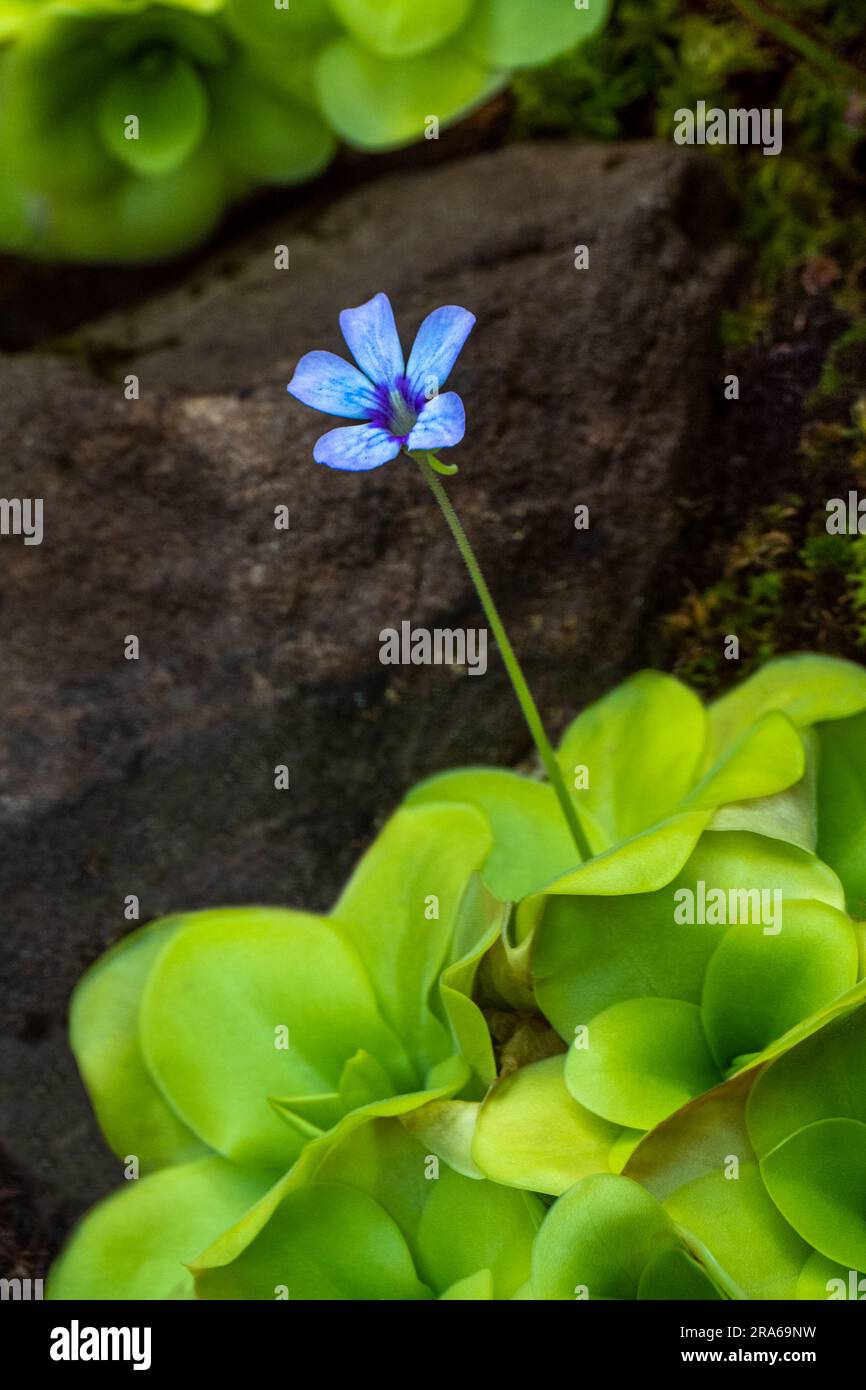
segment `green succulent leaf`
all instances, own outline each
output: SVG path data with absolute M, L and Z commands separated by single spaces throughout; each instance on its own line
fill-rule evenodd
M 288 184 L 312 178 L 325 168 L 335 153 L 336 142 L 320 117 L 313 111 L 269 86 L 253 68 L 220 73 L 212 81 L 214 108 L 213 134 L 216 145 L 229 167 L 243 177 L 262 183 Z
M 781 734 L 783 723 L 785 745 L 775 748 L 765 743 L 764 748 L 769 774 L 775 785 L 747 800 L 735 800 L 740 792 L 726 798 L 727 804 L 720 804 L 709 825 L 713 829 L 745 830 L 783 840 L 811 852 L 817 849 L 818 826 L 817 789 L 818 743 L 814 731 L 810 729 L 798 734 L 786 716 L 772 712 L 763 716 L 754 727 L 754 734 L 766 729 L 772 722 Z M 737 749 L 750 740 L 747 734 L 735 747 L 730 759 L 737 758 Z M 795 774 L 800 766 L 804 769 L 799 777 Z
M 779 1211 L 806 1241 L 828 1258 L 855 1269 L 866 1267 L 866 1122 L 838 1116 L 813 1123 L 796 1131 L 761 1160 L 761 1173 L 767 1190 Z
M 298 53 L 309 54 L 327 37 L 339 31 L 338 23 L 329 0 L 292 0 L 287 6 L 277 7 L 273 0 L 224 0 L 223 20 L 231 31 L 246 44 L 269 50 L 277 50 L 284 56 Z
M 422 1300 L 432 1297 L 430 1290 L 418 1279 L 409 1248 L 398 1226 L 376 1200 L 356 1187 L 314 1181 L 288 1193 L 268 1223 L 238 1260 L 198 1278 L 198 1297 L 223 1300 L 261 1300 L 281 1297 L 297 1300 Z
M 332 0 L 333 8 L 351 34 L 365 47 L 385 58 L 404 59 L 433 49 L 450 37 L 464 24 L 473 6 L 473 0 L 437 0 L 433 5 L 424 0 L 373 0 Z
M 866 714 L 820 727 L 820 760 L 818 799 L 820 832 L 818 853 L 839 875 L 845 887 L 849 910 L 858 919 L 866 919 Z
M 721 1077 L 707 1045 L 698 1006 L 682 1000 L 656 997 L 635 998 L 619 1002 L 595 1015 L 588 1029 L 588 1045 L 569 1049 L 565 1071 L 566 1087 L 580 1104 L 614 1124 L 637 1129 L 650 1129 L 693 1097 L 717 1084 Z
M 428 116 L 433 115 L 443 123 L 452 121 L 490 97 L 502 83 L 489 70 L 454 45 L 394 62 L 371 53 L 347 37 L 329 43 L 317 61 L 316 74 L 317 93 L 324 113 L 338 134 L 352 146 L 368 150 L 384 150 L 409 144 L 424 138 Z
M 132 933 L 99 959 L 83 977 L 73 995 L 70 1014 L 70 1043 L 99 1122 L 112 1149 L 120 1158 L 136 1155 L 142 1175 L 165 1164 L 186 1162 L 207 1152 L 206 1147 L 180 1119 L 158 1088 L 144 1062 L 139 1037 L 139 1015 L 143 991 L 159 953 L 184 922 L 182 917 L 164 919 Z
M 580 1105 L 565 1087 L 564 1058 L 559 1055 L 530 1064 L 499 1080 L 479 1109 L 471 1151 L 479 1170 L 498 1183 L 559 1196 L 585 1175 L 610 1170 L 613 1150 L 624 1131 L 619 1127 Z
M 478 1083 L 477 1090 L 484 1091 L 496 1077 L 496 1067 L 491 1039 L 484 1015 L 472 997 L 480 965 L 491 948 L 499 939 L 507 920 L 508 908 L 484 887 L 479 874 L 472 874 L 459 907 L 451 950 L 452 961 L 441 973 L 439 987 L 442 1004 L 457 1050 L 466 1061 Z
M 207 92 L 193 65 L 181 56 L 158 51 L 144 55 L 136 67 L 116 69 L 104 87 L 97 103 L 97 119 L 101 136 L 116 159 L 136 173 L 148 176 L 172 173 L 185 163 L 202 141 L 208 125 L 209 107 Z M 138 127 L 130 127 L 130 116 L 135 118 Z
M 605 25 L 610 9 L 609 0 L 586 0 L 585 7 L 578 8 L 572 0 L 544 0 L 543 7 L 534 0 L 479 0 L 465 37 L 465 43 L 474 56 L 496 67 L 517 67 L 543 63 L 566 50 L 595 36 Z
M 273 1182 L 273 1174 L 249 1168 L 240 1169 L 214 1155 L 191 1163 L 170 1167 L 127 1185 L 95 1207 L 80 1224 L 52 1269 L 45 1294 L 52 1300 L 157 1300 L 190 1296 L 194 1285 L 184 1264 L 257 1201 Z
M 722 1299 L 722 1294 L 714 1287 L 707 1273 L 695 1259 L 682 1248 L 674 1248 L 661 1251 L 648 1262 L 640 1278 L 636 1295 L 637 1299 L 654 1301 L 663 1300 L 709 1301 Z
M 775 710 L 786 714 L 798 728 L 849 717 L 866 709 L 866 670 L 853 663 L 816 655 L 795 655 L 771 662 L 714 704 L 710 710 L 712 738 L 711 747 L 717 754 L 737 739 L 765 713 Z
M 807 1261 L 801 1273 L 797 1288 L 797 1299 L 807 1301 L 846 1299 L 851 1296 L 852 1276 L 858 1300 L 866 1289 L 866 1284 L 859 1288 L 862 1276 L 860 1271 L 852 1271 L 828 1259 L 816 1251 Z
M 724 893 L 726 904 L 743 892 L 782 892 L 783 901 L 810 899 L 843 909 L 842 892 L 836 876 L 812 855 L 779 841 L 744 833 L 707 831 L 679 876 L 657 892 L 615 897 L 550 896 L 532 948 L 535 989 L 540 1006 L 565 1041 L 572 1042 L 575 1027 L 588 1024 L 596 1014 L 618 1002 L 653 992 L 662 997 L 700 1004 L 707 964 L 728 927 L 713 921 L 709 911 L 705 923 L 690 922 L 679 907 L 690 900 L 696 909 L 702 886 Z
M 354 949 L 335 922 L 299 913 L 260 909 L 197 913 L 170 941 L 156 963 L 145 990 L 141 1012 L 141 1044 L 149 1070 L 191 1129 L 219 1152 L 239 1162 L 288 1166 L 301 1150 L 301 1139 L 273 1108 L 269 1099 L 335 1097 L 317 1109 L 316 1124 L 323 1129 L 336 1123 L 343 1111 L 338 1096 L 346 1065 L 362 1048 L 392 1078 L 391 1093 L 413 1090 L 413 1078 L 403 1049 L 380 1015 L 372 986 Z
M 420 1069 L 419 1077 L 450 1051 L 449 1030 L 437 1011 L 443 1006 L 433 995 L 441 970 L 454 961 L 454 938 L 468 882 L 481 869 L 492 845 L 491 831 L 484 817 L 471 806 L 427 804 L 400 809 L 390 820 L 360 862 L 334 908 L 333 918 L 353 941 L 376 987 L 383 1014 Z M 479 936 L 488 926 L 483 919 L 479 924 Z
M 532 1260 L 532 1292 L 535 1299 L 552 1300 L 610 1300 L 635 1300 L 647 1267 L 660 1255 L 679 1249 L 679 1241 L 673 1222 L 654 1198 L 629 1179 L 611 1174 L 598 1174 L 583 1178 L 558 1199 L 549 1212 L 536 1239 Z
M 844 1010 L 778 1057 L 759 1074 L 748 1103 L 747 1116 L 749 1135 L 759 1157 L 765 1157 L 798 1130 L 826 1119 L 842 1117 L 866 1124 L 866 1006 L 860 1005 Z
M 570 832 L 554 792 L 549 785 L 512 772 L 493 768 L 469 768 L 435 776 L 417 785 L 406 798 L 405 805 L 418 805 L 433 802 L 470 804 L 484 814 L 493 832 L 493 844 L 483 870 L 484 879 L 492 891 L 505 902 L 516 902 L 573 867 L 578 858 Z
M 401 1235 L 423 1288 L 413 1296 L 437 1295 L 484 1269 L 490 1269 L 495 1298 L 509 1297 L 528 1277 L 531 1244 L 542 1215 L 541 1203 L 528 1195 L 469 1178 L 437 1165 L 397 1119 L 370 1119 L 353 1125 L 334 1142 L 320 1148 L 315 1168 L 284 1178 L 243 1224 L 193 1262 L 199 1298 L 260 1297 L 268 1282 L 287 1283 L 272 1276 L 279 1268 L 280 1253 L 292 1245 L 294 1225 L 290 1214 L 297 1209 L 297 1193 L 324 1184 L 355 1191 L 366 1198 L 366 1209 L 379 1211 L 388 1217 L 388 1241 L 396 1230 Z M 332 1248 L 334 1260 L 357 1282 L 366 1278 L 356 1249 L 330 1223 L 317 1233 L 314 1219 L 305 1238 L 310 1250 Z M 402 1297 L 387 1266 L 378 1298 Z
M 151 260 L 163 257 L 196 243 L 213 230 L 222 214 L 227 199 L 224 172 L 210 150 L 202 148 L 185 164 L 170 173 L 158 177 L 132 178 L 119 187 L 113 212 L 78 205 L 88 232 L 95 237 L 94 243 L 80 251 L 83 259 Z M 73 229 L 68 219 L 60 224 L 67 234 Z M 79 222 L 72 237 L 81 235 Z
M 785 1299 L 795 1298 L 800 1272 L 812 1251 L 780 1214 L 766 1190 L 746 1126 L 745 1103 L 757 1073 L 753 1071 L 741 1075 L 688 1104 L 648 1135 L 632 1154 L 624 1171 L 660 1201 L 669 1215 L 688 1235 L 689 1244 L 699 1243 L 713 1254 L 714 1281 L 736 1298 Z
M 852 923 L 843 912 L 825 903 L 785 901 L 778 935 L 748 924 L 730 927 L 708 964 L 702 998 L 701 1012 L 708 1043 L 721 1070 L 726 1072 L 740 1056 L 761 1052 L 797 1024 L 854 986 L 858 971 L 858 946 Z
M 437 1180 L 430 1184 L 431 1190 L 420 1219 L 416 1238 L 418 1266 L 424 1278 L 436 1289 L 447 1289 L 480 1267 L 491 1271 L 494 1299 L 510 1299 L 529 1278 L 532 1243 L 541 1221 L 543 1209 L 537 1199 L 526 1193 L 485 1181 L 473 1181 L 443 1167 Z
M 439 1296 L 441 1301 L 490 1301 L 494 1299 L 492 1271 L 488 1270 L 482 1270 L 457 1282 Z
M 577 768 L 585 766 L 589 773 L 589 787 L 575 794 L 579 810 L 588 812 L 597 833 L 593 849 L 598 853 L 668 818 L 691 791 L 699 773 L 707 735 L 707 714 L 699 698 L 674 678 L 646 670 L 629 679 L 578 716 L 562 739 L 556 756 L 570 786 Z

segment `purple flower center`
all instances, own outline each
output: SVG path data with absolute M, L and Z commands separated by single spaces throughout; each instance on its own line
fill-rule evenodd
M 394 438 L 405 444 L 424 406 L 427 402 L 424 392 L 414 392 L 407 377 L 400 376 L 391 388 L 383 385 L 376 388 L 377 409 L 370 422 L 386 430 Z

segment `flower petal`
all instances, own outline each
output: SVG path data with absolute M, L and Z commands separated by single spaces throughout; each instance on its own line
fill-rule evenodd
M 465 433 L 465 412 L 462 400 L 456 393 L 451 392 L 435 397 L 425 405 L 415 426 L 408 437 L 408 448 L 433 450 L 454 445 L 461 441 Z
M 375 391 L 369 380 L 355 367 L 333 353 L 321 351 L 307 353 L 300 361 L 286 390 L 303 404 L 325 413 L 350 419 L 368 419 L 376 409 Z
M 392 387 L 404 371 L 404 359 L 391 304 L 387 296 L 381 292 L 371 300 L 358 308 L 345 310 L 340 314 L 340 324 L 345 340 L 357 363 L 374 384 Z
M 379 467 L 396 457 L 400 451 L 400 442 L 383 429 L 369 425 L 341 427 L 328 432 L 318 440 L 314 450 L 315 461 L 336 469 L 346 471 L 368 471 Z
M 449 305 L 437 309 L 424 320 L 415 339 L 406 372 L 413 392 L 431 397 L 440 391 L 447 379 L 476 321 L 474 314 L 458 306 Z

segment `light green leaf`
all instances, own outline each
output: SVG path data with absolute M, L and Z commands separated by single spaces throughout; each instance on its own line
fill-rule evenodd
M 194 66 L 180 55 L 162 50 L 151 50 L 138 60 L 136 66 L 120 67 L 108 79 L 97 100 L 97 118 L 102 139 L 115 158 L 134 172 L 148 176 L 169 174 L 181 167 L 199 146 L 208 126 L 209 102 L 206 90 Z M 129 116 L 134 116 L 138 122 L 137 133 L 130 139 Z
M 225 0 L 223 19 L 228 28 L 245 44 L 270 51 L 278 51 L 282 57 L 292 56 L 299 52 L 306 56 L 312 53 L 323 40 L 338 32 L 338 22 L 328 0 L 290 0 L 288 6 L 278 8 L 272 0 Z
M 333 127 L 349 144 L 362 149 L 381 150 L 400 147 L 424 138 L 428 115 L 435 114 L 444 125 L 460 117 L 492 95 L 501 84 L 490 72 L 452 44 L 429 53 L 395 62 L 371 54 L 351 39 L 337 39 L 327 46 L 316 63 L 316 84 L 321 107 Z
M 783 721 L 787 738 L 794 740 L 789 756 L 783 747 L 775 748 L 768 744 L 763 751 L 768 758 L 768 771 L 776 786 L 784 789 L 761 794 L 749 800 L 732 801 L 719 807 L 710 824 L 711 829 L 745 830 L 783 840 L 811 852 L 816 852 L 818 836 L 817 793 L 818 743 L 814 730 L 808 729 L 799 734 L 784 716 L 772 713 L 762 718 L 750 733 L 757 736 L 772 721 Z M 797 763 L 802 757 L 805 762 L 803 774 L 796 780 L 787 785 Z M 731 756 L 736 757 L 738 748 L 751 741 L 747 735 L 735 747 Z M 793 766 L 785 772 L 786 756 Z
M 429 1185 L 431 1190 L 419 1222 L 416 1249 L 416 1260 L 421 1277 L 434 1289 L 445 1289 L 473 1273 L 480 1267 L 491 1270 L 494 1299 L 510 1299 L 529 1277 L 532 1242 L 542 1219 L 543 1207 L 538 1199 L 526 1193 L 484 1181 L 474 1181 L 443 1167 L 437 1180 Z
M 866 1004 L 840 1013 L 762 1069 L 755 1083 L 746 1111 L 750 1138 L 759 1157 L 763 1158 L 799 1129 L 822 1120 L 842 1117 L 866 1124 Z
M 536 1239 L 532 1260 L 532 1290 L 535 1300 L 572 1300 L 581 1297 L 597 1300 L 635 1300 L 645 1269 L 659 1254 L 678 1248 L 679 1242 L 673 1223 L 658 1203 L 630 1179 L 610 1174 L 598 1174 L 583 1178 L 558 1199 L 549 1212 Z
M 82 238 L 85 228 L 90 241 L 84 243 L 81 255 L 87 259 L 134 260 L 157 259 L 184 249 L 202 239 L 217 225 L 225 206 L 226 190 L 224 173 L 211 150 L 203 147 L 194 157 L 177 170 L 159 177 L 131 178 L 118 189 L 111 215 L 104 210 L 79 207 L 75 234 L 64 218 L 63 234 Z M 99 218 L 103 221 L 100 246 Z M 109 224 L 104 224 L 105 216 L 110 216 Z M 82 213 L 88 214 L 85 225 Z
M 549 785 L 509 771 L 492 768 L 468 768 L 434 776 L 413 788 L 406 799 L 406 805 L 459 802 L 472 805 L 484 814 L 493 830 L 493 845 L 483 869 L 483 877 L 493 893 L 505 902 L 516 902 L 564 873 L 579 862 L 579 857 L 555 794 Z
M 637 1299 L 653 1301 L 664 1300 L 721 1300 L 722 1295 L 714 1287 L 704 1269 L 683 1248 L 671 1248 L 660 1252 L 649 1261 L 642 1274 L 637 1289 Z
M 218 1300 L 266 1300 L 281 1296 L 293 1300 L 422 1300 L 432 1297 L 429 1289 L 419 1282 L 408 1246 L 396 1223 L 371 1196 L 353 1187 L 315 1182 L 288 1193 L 266 1226 L 237 1260 L 223 1268 L 210 1270 L 197 1276 L 197 1297 Z
M 788 717 L 780 712 L 771 711 L 763 715 L 724 751 L 687 798 L 685 804 L 688 809 L 714 809 L 731 802 L 739 803 L 772 796 L 797 784 L 803 777 L 806 770 L 806 753 L 801 735 Z M 749 828 L 733 825 L 725 828 Z
M 413 1260 L 419 1278 L 437 1295 L 483 1268 L 491 1268 L 495 1298 L 508 1297 L 527 1276 L 532 1237 L 542 1217 L 542 1205 L 536 1198 L 465 1177 L 437 1164 L 395 1118 L 347 1117 L 336 1137 L 310 1145 L 294 1171 L 281 1179 L 252 1212 L 193 1261 L 201 1296 L 222 1298 L 224 1290 L 263 1287 L 294 1228 L 286 1213 L 292 1211 L 296 1194 L 314 1184 L 335 1185 L 361 1193 L 399 1229 Z M 312 1250 L 327 1241 L 335 1246 L 327 1231 L 318 1237 L 311 1223 L 304 1247 Z M 345 1271 L 360 1280 L 359 1254 L 349 1249 Z M 392 1293 L 373 1296 L 400 1297 Z
M 609 0 L 587 0 L 587 8 L 578 8 L 572 0 L 510 0 L 479 0 L 464 41 L 470 50 L 479 60 L 504 68 L 541 64 L 598 34 L 606 22 L 610 8 Z
M 781 890 L 785 900 L 810 899 L 843 908 L 843 894 L 836 876 L 811 854 L 766 837 L 734 832 L 706 832 L 680 875 L 658 892 L 616 897 L 550 897 L 532 949 L 535 990 L 541 1009 L 567 1043 L 572 1041 L 575 1027 L 590 1023 L 595 1014 L 623 1000 L 653 994 L 700 1004 L 706 968 L 727 926 L 687 920 L 685 909 L 691 901 L 697 918 L 700 890 L 720 890 L 729 904 L 732 895 L 751 890 Z
M 319 1096 L 338 1091 L 346 1063 L 362 1048 L 393 1077 L 392 1093 L 413 1089 L 412 1076 L 400 1045 L 379 1015 L 372 987 L 352 946 L 334 922 L 300 913 L 261 909 L 234 909 L 198 914 L 168 943 L 151 974 L 141 1006 L 141 1040 L 147 1065 L 179 1114 L 212 1147 L 238 1162 L 287 1166 L 299 1152 L 301 1140 L 270 1106 L 269 1097 Z M 338 1103 L 322 1118 L 331 1125 L 339 1119 L 342 1109 Z
M 736 1298 L 787 1299 L 795 1297 L 797 1283 L 810 1249 L 778 1212 L 765 1189 L 746 1127 L 744 1104 L 755 1079 L 755 1071 L 740 1076 L 691 1102 L 648 1135 L 633 1153 L 624 1171 L 654 1195 L 685 1234 L 687 1244 L 699 1243 L 712 1255 L 714 1282 Z
M 524 1067 L 501 1079 L 479 1109 L 472 1149 L 474 1160 L 487 1177 L 498 1183 L 559 1196 L 583 1176 L 609 1169 L 612 1148 L 624 1131 L 618 1126 L 611 1124 L 577 1103 L 567 1090 L 564 1077 L 564 1056 L 554 1056 Z
M 463 25 L 471 11 L 473 0 L 436 0 L 435 5 L 426 0 L 367 0 L 332 0 L 335 12 L 360 44 L 385 58 L 407 58 L 434 48 L 449 38 Z
M 818 731 L 821 749 L 818 786 L 819 832 L 818 853 L 838 873 L 845 887 L 850 913 L 859 919 L 866 919 L 866 714 L 852 719 L 822 726 Z
M 50 1300 L 161 1300 L 191 1291 L 193 1281 L 184 1266 L 204 1244 L 216 1238 L 222 1229 L 236 1220 L 261 1197 L 273 1181 L 273 1175 L 252 1169 L 239 1169 L 220 1158 L 213 1156 L 180 1166 L 171 1167 L 129 1184 L 96 1206 L 79 1225 L 50 1273 L 46 1294 Z
M 472 997 L 479 968 L 487 953 L 498 940 L 507 920 L 508 909 L 484 887 L 478 874 L 473 874 L 470 878 L 459 908 L 450 954 L 456 958 L 441 973 L 439 984 L 442 1005 L 454 1039 L 454 1046 L 472 1070 L 475 1081 L 474 1089 L 480 1096 L 496 1077 L 496 1065 L 489 1031 L 485 1017 Z
M 853 1269 L 866 1268 L 866 1122 L 840 1117 L 815 1122 L 799 1129 L 761 1160 L 761 1173 L 768 1192 L 778 1209 L 803 1239 L 828 1258 Z
M 858 965 L 858 946 L 852 923 L 842 911 L 819 902 L 783 902 L 778 934 L 768 934 L 760 924 L 731 926 L 708 963 L 702 999 L 702 1017 L 710 1048 L 723 1073 L 745 1054 L 760 1053 L 776 1039 L 856 984 Z
M 136 1154 L 142 1176 L 168 1163 L 183 1163 L 206 1153 L 206 1146 L 184 1125 L 156 1085 L 145 1064 L 139 1040 L 139 1015 L 142 995 L 154 963 L 164 946 L 184 923 L 184 917 L 167 918 L 132 933 L 105 954 L 84 974 L 73 994 L 70 1015 L 70 1043 L 101 1127 L 113 1151 L 121 1158 Z
M 784 712 L 799 729 L 829 720 L 843 719 L 866 709 L 866 670 L 850 662 L 817 655 L 804 654 L 781 658 L 768 664 L 710 707 L 711 756 L 717 756 L 763 715 L 772 710 Z
M 407 1130 L 426 1150 L 444 1160 L 451 1169 L 467 1177 L 478 1180 L 487 1176 L 477 1165 L 472 1156 L 472 1146 L 480 1105 L 478 1101 L 447 1100 L 431 1102 L 401 1117 L 401 1122 Z
M 452 1048 L 447 1030 L 431 1007 L 431 997 L 441 970 L 450 960 L 454 935 L 468 881 L 481 868 L 491 846 L 491 833 L 485 818 L 470 806 L 437 804 L 402 808 L 393 816 L 361 860 L 333 910 L 333 918 L 355 943 L 379 996 L 382 1013 L 419 1067 L 419 1079 Z
M 586 809 L 605 838 L 592 846 L 596 854 L 670 817 L 697 782 L 707 734 L 707 714 L 698 697 L 673 677 L 646 670 L 635 675 L 581 713 L 565 733 L 556 757 L 570 787 L 578 767 L 588 768 L 589 787 L 574 794 L 580 811 Z
M 252 69 L 236 67 L 212 79 L 214 105 L 213 138 L 222 156 L 233 170 L 256 182 L 283 184 L 298 182 L 314 177 L 326 167 L 336 150 L 336 142 L 320 116 L 269 85 Z
M 798 1300 L 809 1301 L 848 1299 L 851 1295 L 851 1271 L 827 1258 L 816 1251 L 807 1261 L 803 1269 L 798 1283 L 796 1296 Z M 854 1271 L 855 1296 L 859 1299 L 866 1290 L 866 1282 L 862 1290 L 856 1287 L 860 1279 L 859 1271 Z
M 476 1273 L 458 1281 L 439 1296 L 441 1301 L 490 1301 L 494 1299 L 492 1274 L 490 1270 L 481 1270 Z
M 612 1123 L 630 1128 L 651 1129 L 678 1108 L 722 1079 L 707 1046 L 698 1006 L 678 999 L 640 997 L 619 1002 L 595 1016 L 588 1029 L 588 1047 L 570 1047 L 564 1076 L 569 1091 L 580 1104 Z

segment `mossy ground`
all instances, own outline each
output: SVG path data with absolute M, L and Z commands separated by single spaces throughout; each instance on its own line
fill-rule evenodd
M 737 0 L 620 0 L 603 36 L 545 70 L 517 78 L 515 129 L 517 134 L 610 139 L 672 136 L 675 110 L 705 100 L 709 106 L 783 108 L 784 146 L 780 157 L 765 157 L 759 149 L 706 147 L 723 165 L 740 209 L 739 236 L 750 256 L 738 303 L 726 311 L 718 327 L 729 372 L 764 377 L 768 397 L 785 355 L 805 361 L 787 380 L 795 385 L 796 434 L 785 445 L 791 457 L 758 468 L 733 515 L 704 518 L 699 532 L 703 555 L 670 589 L 670 611 L 659 613 L 652 648 L 656 659 L 710 693 L 777 653 L 805 647 L 866 660 L 866 536 L 829 536 L 826 527 L 828 499 L 866 488 L 866 33 L 862 0 L 786 0 L 784 20 L 796 28 L 796 49 L 746 19 Z M 740 661 L 730 663 L 724 655 L 727 635 L 740 638 Z

